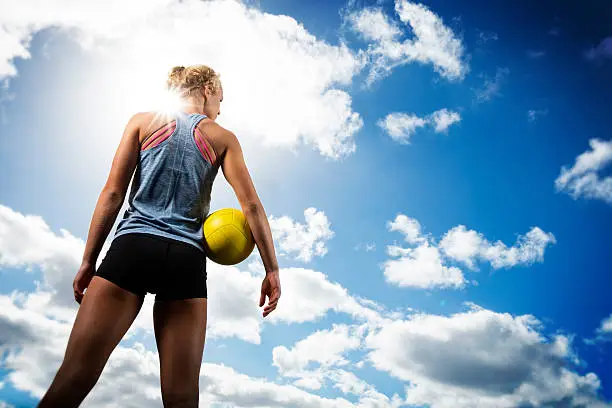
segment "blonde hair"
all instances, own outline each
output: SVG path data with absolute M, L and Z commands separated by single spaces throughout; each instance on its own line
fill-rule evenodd
M 205 65 L 194 65 L 190 66 L 174 66 L 168 75 L 167 84 L 168 89 L 177 92 L 183 97 L 194 96 L 203 96 L 202 89 L 207 85 L 215 95 L 218 92 L 221 85 L 220 79 L 220 75 L 211 68 Z

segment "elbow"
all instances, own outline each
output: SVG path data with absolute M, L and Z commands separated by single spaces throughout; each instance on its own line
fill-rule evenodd
M 117 190 L 105 189 L 102 194 L 105 200 L 106 201 L 116 205 L 122 205 L 123 202 L 125 197 L 125 194 Z
M 260 212 L 263 208 L 260 202 L 258 201 L 251 201 L 246 203 L 241 207 L 243 207 L 243 211 L 245 214 L 256 214 Z

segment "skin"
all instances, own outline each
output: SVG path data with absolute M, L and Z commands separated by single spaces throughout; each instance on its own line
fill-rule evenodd
M 96 262 L 104 242 L 110 232 L 126 196 L 128 187 L 138 162 L 141 145 L 152 132 L 168 121 L 153 112 L 136 113 L 128 122 L 114 157 L 110 173 L 97 202 L 92 218 L 82 262 L 73 282 L 74 298 L 80 305 L 69 339 L 63 361 L 52 383 L 37 407 L 77 407 L 95 385 L 111 353 L 130 327 L 142 307 L 144 297 L 125 290 L 105 279 L 94 275 Z M 214 90 L 207 86 L 202 89 L 200 95 L 186 99 L 182 111 L 189 113 L 200 113 L 208 116 L 197 125 L 214 152 L 214 165 L 219 166 L 235 193 L 251 229 L 266 271 L 261 287 L 259 307 L 264 306 L 266 295 L 269 300 L 262 313 L 264 318 L 276 309 L 281 293 L 279 273 L 271 232 L 266 213 L 256 191 L 245 163 L 241 147 L 236 135 L 215 123 L 223 96 L 223 89 Z M 153 317 L 156 340 L 159 353 L 161 388 L 164 408 L 198 407 L 199 392 L 198 383 L 205 339 L 207 312 L 207 298 L 155 301 Z

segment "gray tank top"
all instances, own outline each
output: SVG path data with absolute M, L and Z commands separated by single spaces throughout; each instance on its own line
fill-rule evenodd
M 114 237 L 130 233 L 149 233 L 185 242 L 194 246 L 204 252 L 202 225 L 210 210 L 210 196 L 213 183 L 219 168 L 211 164 L 204 156 L 194 137 L 195 126 L 207 116 L 199 114 L 189 114 L 180 112 L 175 115 L 176 127 L 170 136 L 155 146 L 140 151 L 139 159 L 132 183 L 128 201 L 129 205 L 118 225 Z

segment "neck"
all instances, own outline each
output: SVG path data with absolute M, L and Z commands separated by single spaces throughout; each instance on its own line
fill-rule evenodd
M 206 114 L 203 109 L 201 105 L 192 104 L 186 103 L 188 104 L 183 104 L 181 111 L 191 114 L 192 113 Z

